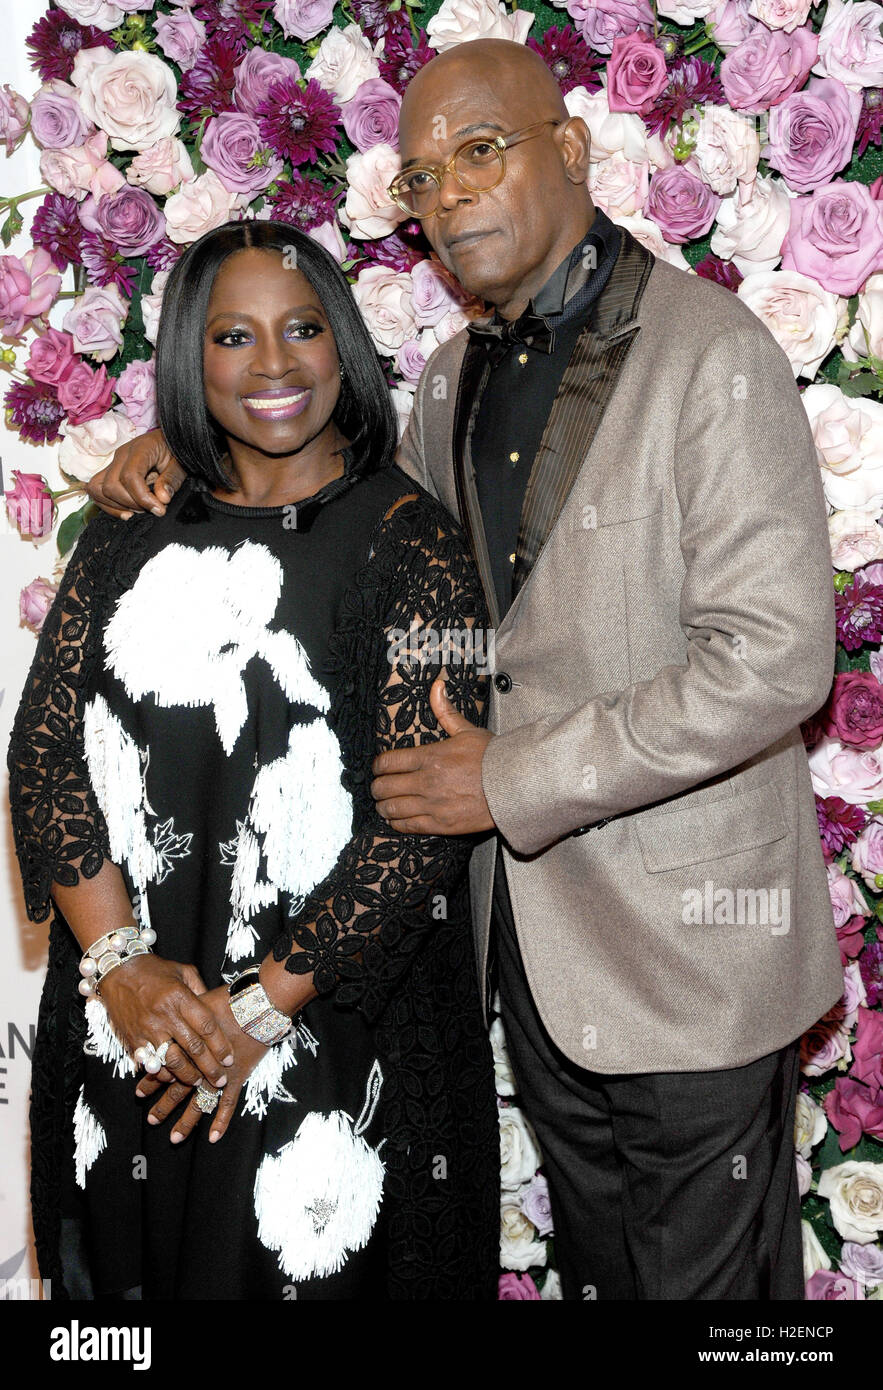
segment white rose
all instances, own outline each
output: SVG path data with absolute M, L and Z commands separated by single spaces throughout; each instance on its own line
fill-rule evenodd
M 819 33 L 818 60 L 813 69 L 813 73 L 836 78 L 846 86 L 855 90 L 865 87 L 879 87 L 883 82 L 883 27 L 879 0 L 860 0 L 856 3 L 845 3 L 841 0 L 829 0 L 824 20 Z
M 472 317 L 478 316 L 471 311 L 474 307 L 474 301 L 461 308 L 451 308 L 433 327 L 433 331 L 440 344 L 447 342 L 465 327 Z
M 852 571 L 883 557 L 883 531 L 873 518 L 864 512 L 848 510 L 834 513 L 827 519 L 832 555 L 833 568 Z M 874 799 L 883 796 L 883 784 L 879 791 Z
M 364 81 L 379 77 L 379 64 L 369 41 L 354 22 L 341 29 L 333 26 L 322 40 L 315 58 L 305 71 L 304 76 L 315 81 L 332 94 L 338 104 L 350 101 Z
M 503 1269 L 523 1272 L 530 1268 L 546 1264 L 547 1256 L 545 1242 L 537 1238 L 536 1229 L 514 1201 L 504 1201 L 501 1206 L 500 1262 Z
M 883 762 L 879 750 L 864 750 L 848 749 L 836 738 L 825 735 L 807 756 L 814 792 L 820 798 L 838 797 L 849 804 L 866 805 L 869 801 L 883 799 Z M 862 520 L 873 526 L 877 525 L 861 514 Z M 835 569 L 848 567 L 835 562 Z M 849 517 L 851 513 L 837 513 L 841 517 Z
M 541 1161 L 535 1138 L 531 1127 L 520 1110 L 512 1106 L 499 1109 L 499 1121 L 501 1148 L 501 1185 L 504 1191 L 514 1191 L 534 1177 Z
M 443 0 L 443 4 L 426 25 L 427 41 L 438 53 L 462 43 L 483 38 L 497 38 L 524 43 L 535 16 L 528 11 L 517 9 L 508 14 L 501 0 Z
M 749 14 L 758 19 L 769 29 L 781 29 L 789 33 L 806 22 L 811 5 L 811 0 L 751 0 L 749 7 Z
M 804 1280 L 808 1281 L 819 1269 L 829 1270 L 831 1266 L 831 1261 L 818 1240 L 811 1225 L 807 1220 L 803 1219 L 801 1225 L 803 1252 L 803 1262 Z
M 823 1109 L 815 1103 L 808 1094 L 800 1092 L 797 1097 L 795 1117 L 794 1141 L 797 1152 L 806 1159 L 810 1158 L 812 1150 L 822 1139 L 827 1129 L 827 1118 Z
M 129 183 L 143 187 L 154 195 L 163 197 L 169 194 L 183 182 L 188 182 L 196 178 L 188 150 L 179 138 L 165 137 L 135 156 L 131 161 L 126 172 L 126 178 Z
M 722 196 L 731 194 L 737 187 L 740 202 L 745 203 L 749 200 L 756 179 L 758 162 L 760 155 L 760 144 L 753 119 L 732 111 L 729 107 L 708 105 L 704 107 L 702 116 L 695 125 L 696 141 L 692 156 L 700 177 L 713 191 Z
M 790 270 L 776 270 L 749 275 L 739 286 L 738 295 L 767 326 L 789 358 L 795 377 L 802 375 L 812 380 L 821 364 L 845 332 L 847 317 L 846 301 L 799 272 Z
M 95 473 L 107 465 L 116 449 L 142 432 L 121 410 L 114 409 L 102 416 L 79 425 L 63 424 L 60 429 L 63 435 L 58 452 L 59 465 L 65 473 L 83 482 L 88 482 Z
M 405 340 L 416 335 L 417 327 L 413 312 L 411 277 L 407 272 L 397 272 L 386 266 L 374 264 L 360 273 L 353 288 L 353 294 L 375 343 L 384 355 L 393 356 Z
M 861 1161 L 849 1161 L 823 1171 L 818 1184 L 818 1195 L 829 1199 L 831 1215 L 835 1228 L 843 1239 L 864 1245 L 874 1242 L 883 1225 L 883 1164 Z
M 400 168 L 400 155 L 388 143 L 378 143 L 362 153 L 357 152 L 346 159 L 347 194 L 345 204 L 339 213 L 340 219 L 355 239 L 375 239 L 385 237 L 400 223 L 406 219 L 407 214 L 393 202 L 386 189 Z
M 307 234 L 325 248 L 341 264 L 346 257 L 346 245 L 337 222 L 332 219 L 311 229 Z M 269 214 L 272 216 L 272 209 Z
M 164 206 L 168 237 L 178 244 L 190 244 L 206 232 L 225 223 L 237 202 L 237 195 L 226 189 L 214 170 L 209 170 L 197 178 L 182 185 L 179 190 L 168 198 Z
M 612 217 L 617 224 L 625 228 L 644 246 L 660 259 L 664 260 L 680 269 L 687 271 L 691 269 L 681 248 L 665 241 L 661 230 L 654 221 L 641 215 L 634 215 L 630 217 Z
M 390 394 L 393 406 L 396 412 L 399 441 L 403 434 L 412 410 L 414 397 L 413 392 L 402 388 L 397 387 L 390 390 Z
M 144 335 L 152 344 L 156 344 L 164 288 L 169 277 L 170 271 L 160 271 L 152 278 L 150 294 L 141 297 L 141 309 L 144 328 Z
M 608 106 L 606 92 L 602 90 L 591 94 L 582 86 L 577 86 L 565 95 L 564 101 L 570 116 L 581 118 L 588 127 L 591 138 L 590 158 L 596 161 L 619 155 L 634 162 L 648 161 L 650 156 L 646 129 L 640 117 L 631 112 L 611 112 Z
M 589 164 L 588 186 L 594 203 L 601 208 L 613 219 L 628 217 L 642 212 L 648 196 L 650 167 L 648 162 L 633 162 L 618 154 Z
M 80 103 L 87 117 L 107 133 L 114 150 L 145 150 L 159 140 L 177 133 L 180 123 L 180 115 L 176 107 L 177 87 L 172 69 L 154 54 L 139 50 L 128 50 L 116 53 L 109 50 L 81 50 L 75 59 L 71 81 L 79 89 Z M 93 57 L 84 59 L 84 53 Z
M 755 180 L 749 200 L 743 202 L 736 196 L 724 198 L 717 215 L 717 223 L 710 242 L 712 252 L 724 260 L 732 260 L 743 276 L 776 269 L 781 259 L 783 242 L 789 228 L 791 199 L 786 186 L 781 180 L 761 176 Z
M 558 1301 L 563 1300 L 563 1295 L 560 1277 L 557 1271 L 553 1270 L 549 1270 L 544 1280 L 543 1285 L 540 1291 L 540 1296 L 542 1301 Z
M 121 7 L 107 0 L 57 0 L 57 6 L 77 22 L 84 25 L 93 25 L 106 33 L 118 26 L 125 17 L 125 12 Z
M 843 352 L 847 360 L 854 361 L 859 357 L 872 356 L 883 359 L 883 272 L 877 272 L 869 277 L 859 295 L 855 322 L 843 346 Z
M 496 1018 L 490 1027 L 490 1038 L 493 1054 L 497 1096 L 512 1096 L 515 1092 L 515 1084 L 506 1046 L 505 1036 L 501 1018 Z
M 801 397 L 812 427 L 828 505 L 838 511 L 853 510 L 868 512 L 874 520 L 883 512 L 883 403 L 867 398 L 849 398 L 835 385 L 820 384 L 808 387 Z
M 698 19 L 705 19 L 717 4 L 719 0 L 658 0 L 657 7 L 658 13 L 681 25 L 692 26 Z

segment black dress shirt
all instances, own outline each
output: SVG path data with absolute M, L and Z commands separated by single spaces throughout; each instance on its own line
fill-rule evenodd
M 531 301 L 527 309 L 545 317 L 555 332 L 551 353 L 513 344 L 491 370 L 477 410 L 471 441 L 472 458 L 491 567 L 501 618 L 511 605 L 513 567 L 523 503 L 530 473 L 562 378 L 578 338 L 590 316 L 592 307 L 608 280 L 620 248 L 621 232 L 599 208 L 588 232 L 583 235 Z M 594 257 L 583 257 L 586 247 L 594 248 Z

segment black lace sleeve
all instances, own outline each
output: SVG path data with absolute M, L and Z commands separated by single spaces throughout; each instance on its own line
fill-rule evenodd
M 447 693 L 457 709 L 473 723 L 483 723 L 488 676 L 482 640 L 488 624 L 479 582 L 460 528 L 436 502 L 424 495 L 401 502 L 386 515 L 375 538 L 370 562 L 348 595 L 347 612 L 334 641 L 339 680 L 330 715 L 344 746 L 354 751 L 348 785 L 354 797 L 356 830 L 328 876 L 311 892 L 274 945 L 274 957 L 295 974 L 311 974 L 319 995 L 334 993 L 338 1004 L 356 1006 L 370 1021 L 378 1017 L 400 977 L 446 911 L 448 901 L 462 881 L 474 841 L 470 838 L 397 834 L 377 813 L 369 792 L 373 756 L 386 749 L 417 746 L 443 737 L 429 705 L 430 687 L 444 665 L 448 669 Z M 422 660 L 408 660 L 419 641 Z
M 110 552 L 120 524 L 101 514 L 87 524 L 66 567 L 54 603 L 47 614 L 12 729 L 8 755 L 12 825 L 29 919 L 40 922 L 49 915 L 52 882 L 75 887 L 81 874 L 91 879 L 111 853 L 105 823 L 90 784 L 84 758 L 82 723 L 84 696 L 97 655 L 100 627 L 98 612 Z

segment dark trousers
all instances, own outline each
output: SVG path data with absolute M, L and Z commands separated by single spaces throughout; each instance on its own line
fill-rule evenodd
M 522 966 L 502 867 L 499 857 L 493 911 L 502 1017 L 518 1094 L 542 1149 L 554 1223 L 554 1251 L 565 1300 L 803 1300 L 804 1294 L 799 1206 L 793 1138 L 799 1059 L 797 1043 L 736 1069 L 664 1074 L 602 1074 L 578 1067 L 554 1045 L 538 1016 Z

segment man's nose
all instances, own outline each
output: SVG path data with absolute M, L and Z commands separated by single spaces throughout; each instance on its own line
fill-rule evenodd
M 463 202 L 473 202 L 477 200 L 478 195 L 464 187 L 452 170 L 447 169 L 442 176 L 439 192 L 439 205 L 447 209 L 452 208 Z

